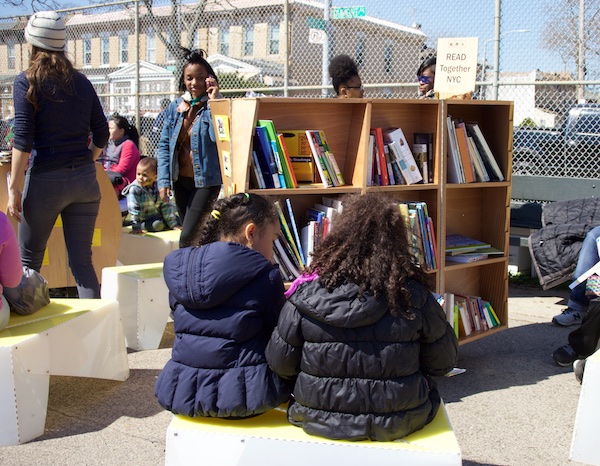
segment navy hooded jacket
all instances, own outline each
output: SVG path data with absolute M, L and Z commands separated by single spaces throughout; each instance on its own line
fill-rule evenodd
M 233 242 L 216 242 L 199 247 L 189 247 L 172 252 L 164 260 L 164 275 L 170 294 L 169 298 L 173 314 L 176 337 L 173 345 L 172 356 L 159 376 L 155 388 L 155 394 L 163 407 L 172 412 L 189 416 L 226 417 L 242 418 L 259 414 L 275 407 L 288 399 L 289 393 L 286 383 L 270 370 L 265 360 L 265 348 L 277 321 L 284 298 L 284 286 L 278 270 L 258 252 Z

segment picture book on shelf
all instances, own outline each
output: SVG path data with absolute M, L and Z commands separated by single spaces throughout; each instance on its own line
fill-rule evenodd
M 446 234 L 446 254 L 448 255 L 463 254 L 467 252 L 472 252 L 482 248 L 489 248 L 491 245 L 476 239 L 460 234 Z
M 418 183 L 423 181 L 423 177 L 416 161 L 413 155 L 402 129 L 396 127 L 394 128 L 389 128 L 383 131 L 383 138 L 385 143 L 389 145 L 391 153 L 393 154 L 400 168 L 401 173 L 407 185 Z
M 433 133 L 429 132 L 415 132 L 413 135 L 413 154 L 419 168 L 423 177 L 423 183 L 433 183 L 434 166 L 433 161 L 434 156 L 433 151 Z
M 320 142 L 320 137 L 318 137 L 318 131 L 312 130 L 306 130 L 306 133 L 320 178 L 325 188 L 339 186 L 339 180 L 335 174 L 330 171 L 331 162 L 327 160 L 329 158 Z
M 315 183 L 315 166 L 311 148 L 305 130 L 285 130 L 281 133 L 285 141 L 289 155 L 293 172 L 298 183 Z
M 281 188 L 283 177 L 280 173 L 273 149 L 266 128 L 258 126 L 255 129 L 256 141 L 258 143 L 254 146 L 257 151 L 257 156 L 259 156 L 259 162 L 267 165 L 272 181 L 272 186 L 267 186 L 274 188 Z M 263 168 L 263 174 L 266 174 L 266 168 Z M 267 183 L 266 177 L 265 182 Z
M 376 164 L 377 170 L 377 177 L 378 181 L 375 185 L 383 186 L 387 186 L 390 184 L 389 177 L 387 169 L 387 165 L 385 157 L 384 141 L 383 136 L 383 129 L 379 127 L 371 129 L 371 133 L 374 137 L 374 156 Z
M 458 150 L 460 157 L 460 162 L 462 165 L 465 182 L 469 183 L 477 181 L 469 150 L 466 130 L 464 122 L 461 120 L 453 120 L 458 146 Z
M 447 133 L 448 137 L 447 152 L 448 165 L 447 172 L 447 181 L 450 183 L 465 183 L 465 178 L 458 148 L 458 143 L 456 134 L 456 130 L 452 118 L 449 114 L 446 120 Z
M 477 122 L 465 122 L 466 129 L 469 136 L 473 137 L 473 140 L 481 156 L 487 171 L 490 177 L 490 181 L 504 181 L 504 177 L 502 172 Z

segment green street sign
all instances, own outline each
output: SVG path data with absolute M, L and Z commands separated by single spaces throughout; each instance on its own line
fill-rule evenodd
M 331 19 L 348 19 L 362 17 L 366 16 L 366 6 L 357 6 L 355 7 L 333 7 L 331 10 Z
M 306 24 L 308 28 L 313 29 L 319 29 L 324 30 L 325 28 L 325 21 L 322 19 L 311 17 L 307 17 L 306 20 Z

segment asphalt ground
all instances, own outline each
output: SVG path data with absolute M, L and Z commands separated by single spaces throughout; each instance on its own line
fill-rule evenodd
M 552 351 L 565 343 L 570 329 L 556 327 L 550 323 L 552 317 L 566 307 L 567 292 L 563 290 L 542 291 L 535 288 L 518 288 L 511 286 L 509 292 L 509 329 L 461 346 L 458 367 L 466 369 L 465 373 L 449 378 L 438 378 L 438 384 L 461 449 L 464 465 L 579 465 L 568 458 L 580 388 L 571 369 L 558 367 L 551 358 Z M 0 448 L 0 465 L 164 465 L 165 434 L 172 415 L 161 408 L 155 400 L 153 389 L 156 378 L 169 357 L 174 336 L 171 322 L 167 327 L 159 349 L 129 353 L 130 377 L 124 382 L 68 377 L 51 377 L 46 428 L 44 435 L 26 444 Z M 274 464 L 265 456 L 265 465 Z M 286 464 L 284 458 L 276 464 Z

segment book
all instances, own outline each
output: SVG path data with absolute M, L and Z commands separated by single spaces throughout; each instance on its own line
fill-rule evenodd
M 388 144 L 397 161 L 406 184 L 409 185 L 421 182 L 423 181 L 423 177 L 403 132 L 401 128 L 395 127 L 397 128 L 389 128 L 383 131 L 383 136 L 384 142 Z
M 459 314 L 459 324 L 462 331 L 461 333 L 465 336 L 469 336 L 472 332 L 474 328 L 467 305 L 467 301 L 465 296 L 454 293 L 454 298 L 455 304 L 458 308 Z
M 448 138 L 447 153 L 448 164 L 447 175 L 447 179 L 449 183 L 465 183 L 465 180 L 458 150 L 458 145 L 455 127 L 451 116 L 449 115 L 447 118 L 446 122 Z
M 401 185 L 406 184 L 399 165 L 395 157 L 390 152 L 389 145 L 385 144 L 386 160 L 389 157 L 388 165 L 390 174 L 390 179 L 392 174 L 393 174 L 394 183 L 393 184 L 397 185 Z
M 291 165 L 295 175 L 298 183 L 315 183 L 315 168 L 314 161 L 312 154 L 308 156 L 290 156 Z
M 413 154 L 422 174 L 424 183 L 433 183 L 434 165 L 433 161 L 434 157 L 433 148 L 433 133 L 429 132 L 415 132 L 413 135 Z
M 277 138 L 277 134 L 275 131 L 275 126 L 272 120 L 258 120 L 257 127 L 262 128 L 266 131 L 267 137 L 277 168 L 277 173 L 279 177 L 279 183 L 281 188 L 289 188 L 286 182 L 286 177 L 284 173 L 284 166 L 282 165 L 283 155 L 279 146 Z
M 283 210 L 279 201 L 274 201 L 274 204 L 278 213 L 283 234 L 283 238 L 288 241 L 298 266 L 302 269 L 303 263 L 302 257 L 301 257 L 293 235 L 290 229 L 290 227 L 284 214 Z
M 265 182 L 256 151 L 254 149 L 252 152 L 252 163 L 253 173 L 254 173 L 257 184 L 260 189 L 265 189 L 266 187 Z
M 460 120 L 453 120 L 455 128 L 457 142 L 458 144 L 458 151 L 460 155 L 460 159 L 463 169 L 464 178 L 466 183 L 476 182 L 476 177 L 475 172 L 469 151 L 466 131 L 464 122 Z
M 277 164 L 267 132 L 266 128 L 257 126 L 255 132 L 258 143 L 255 147 L 260 149 L 257 155 L 262 155 L 268 166 L 268 169 L 273 183 L 271 183 L 267 184 L 265 177 L 265 181 L 268 187 L 278 188 L 282 188 Z M 263 173 L 265 174 L 266 169 L 263 169 Z M 272 184 L 272 186 L 268 185 Z
M 374 165 L 374 158 L 373 156 L 375 148 L 375 139 L 374 134 L 370 134 L 369 137 L 368 147 L 367 162 L 367 186 L 374 186 L 374 172 L 375 174 Z
M 287 278 L 290 279 L 297 278 L 300 274 L 298 268 L 291 259 L 289 255 L 284 246 L 285 239 L 281 236 L 275 240 L 275 249 L 280 265 L 283 265 L 287 273 Z
M 330 173 L 329 173 L 325 159 L 324 160 L 325 155 L 316 137 L 313 130 L 306 130 L 306 134 L 308 139 L 318 172 L 324 187 L 326 188 L 335 186 L 332 178 Z
M 378 173 L 380 176 L 380 181 L 378 184 L 381 186 L 389 186 L 389 178 L 387 170 L 387 165 L 385 157 L 384 146 L 383 130 L 380 126 L 371 130 L 375 137 L 375 142 L 377 161 Z
M 284 166 L 284 173 L 286 177 L 286 184 L 290 187 L 297 188 L 298 184 L 291 162 L 289 154 L 285 140 L 282 134 L 278 132 L 277 137 L 281 151 L 283 155 L 282 165 Z
M 388 174 L 390 185 L 392 185 L 401 184 L 398 177 L 398 181 L 396 181 L 397 179 L 392 166 L 392 161 L 393 157 L 394 156 L 390 155 L 390 150 L 388 145 L 384 143 L 384 155 L 385 157 Z M 399 173 L 401 178 L 402 175 Z
M 488 248 L 492 246 L 488 243 L 485 243 L 479 240 L 474 239 L 462 234 L 446 234 L 446 254 L 454 255 L 459 254 L 463 254 L 467 252 L 471 252 L 483 248 Z
M 301 228 L 300 233 L 300 239 L 301 243 L 305 256 L 306 262 L 306 266 L 309 266 L 311 262 L 311 257 L 314 250 L 315 243 L 316 227 L 317 221 L 312 220 L 307 223 L 307 225 Z
M 467 253 L 452 255 L 448 255 L 446 260 L 449 261 L 461 263 L 470 263 L 487 259 L 489 258 L 488 254 L 475 252 L 471 252 Z
M 330 148 L 328 143 L 326 139 L 324 131 L 320 130 L 317 132 L 317 136 L 323 149 L 324 149 L 327 160 L 330 164 L 330 165 L 333 170 L 329 172 L 333 176 L 334 174 L 337 179 L 339 186 L 345 185 L 345 181 L 343 177 L 342 173 L 338 165 L 334 155 Z
M 475 169 L 476 177 L 477 181 L 484 182 L 490 181 L 490 179 L 482 159 L 472 137 L 468 135 L 467 139 L 469 152 Z
M 303 266 L 306 266 L 306 257 L 303 250 L 294 213 L 292 208 L 291 201 L 288 197 L 285 200 L 289 218 L 292 229 L 292 231 L 301 260 Z
M 496 181 L 504 181 L 504 177 L 500 168 L 483 134 L 477 122 L 466 122 L 465 125 L 468 134 L 472 136 L 485 165 L 491 180 Z
M 444 292 L 444 309 L 446 316 L 447 321 L 453 329 L 458 330 L 455 326 L 454 303 L 454 294 L 450 292 Z

